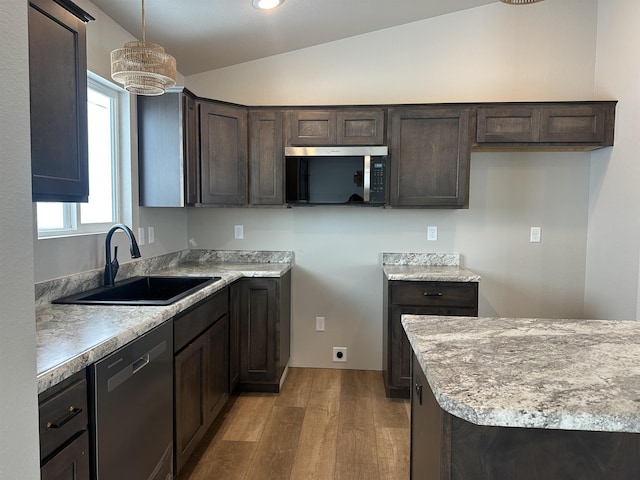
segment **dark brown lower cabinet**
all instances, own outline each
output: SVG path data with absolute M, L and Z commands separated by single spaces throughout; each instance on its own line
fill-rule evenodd
M 90 476 L 89 457 L 89 442 L 88 431 L 85 431 L 65 447 L 53 458 L 41 467 L 41 480 L 89 480 Z
M 82 370 L 39 395 L 39 418 L 41 473 L 41 480 L 89 480 L 90 476 L 88 420 L 88 405 L 86 372 Z
M 403 281 L 390 281 L 384 276 L 384 316 L 383 339 L 383 377 L 387 397 L 409 398 L 412 350 L 401 323 L 401 314 L 432 315 L 478 316 L 478 282 Z
M 237 370 L 237 387 L 242 390 L 249 391 L 279 392 L 281 379 L 290 357 L 290 315 L 291 293 L 291 271 L 279 278 L 243 278 L 231 286 L 231 315 L 238 327 L 232 327 L 231 332 L 238 331 L 231 338 L 232 349 L 231 362 L 232 379 Z M 237 349 L 237 359 L 234 360 L 234 353 Z
M 174 319 L 174 336 L 176 344 L 176 353 L 174 358 L 175 418 L 174 446 L 175 450 L 175 470 L 178 474 L 224 405 L 229 396 L 229 333 L 228 290 L 226 288 L 201 304 Z M 195 333 L 196 337 L 189 339 L 184 330 L 189 330 Z
M 640 434 L 612 432 L 597 432 L 489 426 L 480 426 L 451 415 L 440 407 L 435 398 L 420 365 L 414 355 L 412 365 L 411 421 L 411 480 L 562 480 L 569 479 L 592 480 L 636 480 L 640 471 Z

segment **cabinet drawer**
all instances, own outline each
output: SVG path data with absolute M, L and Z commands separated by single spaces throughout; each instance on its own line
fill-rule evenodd
M 440 307 L 445 306 L 453 306 L 477 308 L 478 283 L 474 282 L 439 282 L 394 282 L 391 286 L 391 303 L 401 305 L 432 306 Z
M 87 410 L 87 388 L 86 379 L 83 378 L 41 403 L 39 407 L 39 427 L 41 460 L 45 459 L 77 433 L 86 429 L 88 421 Z
M 225 288 L 208 299 L 181 313 L 174 320 L 174 352 L 178 352 L 191 341 L 229 311 L 228 289 Z

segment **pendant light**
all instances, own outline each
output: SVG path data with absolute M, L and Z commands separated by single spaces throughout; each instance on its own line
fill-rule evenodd
M 145 15 L 144 0 L 142 0 L 142 41 L 134 41 L 125 43 L 124 47 L 111 52 L 111 77 L 117 82 L 123 85 L 126 90 L 134 94 L 147 96 L 162 95 L 166 89 L 176 84 L 176 62 L 174 57 L 166 53 L 162 46 L 145 41 Z
M 513 5 L 520 5 L 537 3 L 542 1 L 544 0 L 501 0 L 502 3 Z

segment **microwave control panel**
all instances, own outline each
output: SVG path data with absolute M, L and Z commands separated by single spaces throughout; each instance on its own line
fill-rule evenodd
M 386 158 L 381 158 L 379 157 L 371 160 L 371 166 L 370 173 L 371 177 L 370 182 L 370 203 L 385 203 L 386 183 Z

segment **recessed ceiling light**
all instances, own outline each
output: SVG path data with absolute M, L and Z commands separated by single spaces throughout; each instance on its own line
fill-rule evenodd
M 269 10 L 267 9 L 272 9 L 280 5 L 285 1 L 283 0 L 253 0 L 253 5 L 255 8 Z

